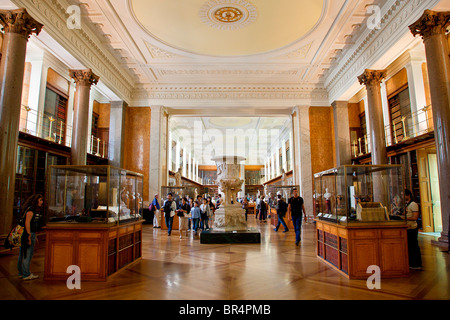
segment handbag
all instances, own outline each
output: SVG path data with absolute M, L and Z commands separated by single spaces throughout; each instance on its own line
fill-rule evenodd
M 20 247 L 21 245 L 21 239 L 23 234 L 25 230 L 25 217 L 23 217 L 16 226 L 12 229 L 7 238 L 7 241 L 5 241 L 5 248 L 7 244 L 9 246 L 6 248 Z

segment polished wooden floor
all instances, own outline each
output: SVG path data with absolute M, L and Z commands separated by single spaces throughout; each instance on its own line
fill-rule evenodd
M 269 224 L 260 224 L 250 215 L 249 226 L 259 228 L 262 236 L 262 244 L 236 245 L 200 245 L 198 237 L 179 239 L 179 232 L 175 230 L 170 238 L 162 229 L 153 229 L 151 225 L 144 225 L 143 244 L 143 259 L 131 265 L 109 278 L 107 282 L 81 282 L 81 290 L 69 290 L 64 282 L 42 281 L 44 265 L 44 247 L 42 243 L 36 251 L 31 266 L 32 272 L 40 276 L 38 280 L 26 281 L 17 278 L 17 254 L 0 255 L 0 299 L 27 299 L 31 300 L 56 299 L 144 300 L 148 299 L 169 300 L 232 300 L 237 299 L 244 300 L 365 299 L 427 299 L 450 300 L 450 256 L 440 248 L 430 245 L 433 237 L 421 235 L 420 242 L 424 266 L 423 271 L 412 271 L 408 278 L 381 280 L 381 290 L 369 290 L 364 280 L 349 280 L 319 261 L 315 255 L 314 224 L 306 224 L 303 228 L 303 241 L 300 247 L 295 246 L 293 229 L 287 233 L 275 233 Z

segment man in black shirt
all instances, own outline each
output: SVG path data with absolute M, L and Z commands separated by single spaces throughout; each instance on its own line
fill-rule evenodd
M 294 226 L 296 237 L 296 245 L 298 246 L 301 240 L 301 235 L 302 215 L 302 210 L 304 214 L 305 223 L 306 221 L 306 213 L 304 205 L 304 201 L 303 198 L 298 195 L 298 191 L 295 187 L 293 190 L 293 197 L 290 198 L 288 204 L 288 212 L 290 215 L 290 220 L 292 220 Z

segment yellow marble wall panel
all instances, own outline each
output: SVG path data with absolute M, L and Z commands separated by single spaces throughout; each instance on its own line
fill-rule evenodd
M 69 81 L 68 81 L 63 77 L 53 70 L 54 69 L 49 68 L 48 71 L 47 79 L 47 83 L 48 83 L 55 87 L 59 90 L 64 93 L 68 96 L 69 94 Z
M 150 150 L 150 131 L 151 109 L 148 107 L 127 107 L 125 119 L 124 137 L 124 168 L 136 172 L 144 174 L 144 200 L 149 200 L 149 172 Z M 155 150 L 155 152 L 159 152 L 159 150 Z
M 386 81 L 386 89 L 387 95 L 388 97 L 404 86 L 408 84 L 407 71 L 404 67 L 403 69 L 391 78 L 390 79 Z
M 109 128 L 110 126 L 110 114 L 111 106 L 108 102 L 107 104 L 99 104 L 99 116 L 98 127 L 101 128 Z
M 361 113 L 359 103 L 349 103 L 348 113 L 349 121 L 349 127 L 354 128 L 359 128 L 360 126 L 360 121 L 359 114 Z
M 311 166 L 313 174 L 329 169 L 334 167 L 334 162 L 333 139 L 334 133 L 332 129 L 332 114 L 330 111 L 331 107 L 312 107 L 309 109 L 310 123 L 310 132 L 311 154 Z

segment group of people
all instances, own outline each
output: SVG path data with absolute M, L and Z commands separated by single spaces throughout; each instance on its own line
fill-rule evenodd
M 160 211 L 163 211 L 169 237 L 171 235 L 174 216 L 178 215 L 180 219 L 180 239 L 184 230 L 187 236 L 189 230 L 196 234 L 201 230 L 209 230 L 214 216 L 214 212 L 222 202 L 220 196 L 213 200 L 209 197 L 205 198 L 199 196 L 195 199 L 182 198 L 178 205 L 173 198 L 173 194 L 168 193 L 164 204 L 160 206 L 158 194 L 150 206 L 155 213 L 154 228 L 160 228 Z M 30 266 L 35 247 L 38 243 L 36 232 L 38 228 L 38 218 L 43 206 L 43 196 L 38 194 L 30 197 L 24 204 L 21 210 L 25 228 L 21 240 L 21 245 L 17 265 L 19 278 L 30 281 L 39 277 L 30 272 Z M 298 247 L 301 240 L 302 217 L 306 222 L 306 213 L 303 198 L 299 196 L 297 189 L 293 189 L 293 195 L 286 204 L 281 195 L 277 195 L 277 209 L 278 223 L 274 230 L 278 232 L 281 225 L 285 228 L 283 232 L 289 232 L 288 227 L 284 219 L 287 215 L 293 223 L 295 231 L 295 242 Z M 413 195 L 411 191 L 406 189 L 405 194 L 406 205 L 404 218 L 406 219 L 407 228 L 409 263 L 411 269 L 422 269 L 421 253 L 418 242 L 418 234 L 419 228 L 417 222 L 419 215 L 419 205 L 413 201 Z M 256 218 L 265 223 L 269 206 L 262 196 L 257 207 L 257 213 Z M 248 207 L 248 202 L 245 198 L 242 203 L 247 219 Z
M 168 193 L 163 205 L 161 207 L 159 200 L 159 196 L 157 193 L 150 206 L 150 211 L 154 213 L 153 228 L 161 228 L 161 215 L 164 214 L 164 221 L 167 228 L 168 236 L 171 236 L 173 225 L 173 221 L 176 214 L 179 218 L 179 223 L 180 239 L 182 238 L 183 230 L 188 237 L 188 232 L 191 231 L 195 234 L 198 234 L 200 230 L 209 230 L 213 222 L 215 210 L 219 207 L 222 202 L 220 194 L 214 200 L 210 197 L 203 198 L 202 196 L 198 195 L 196 199 L 187 197 L 183 197 L 179 203 L 174 199 L 172 193 Z
M 296 236 L 295 241 L 297 247 L 301 241 L 301 237 L 302 217 L 306 223 L 307 219 L 303 198 L 299 196 L 298 191 L 295 187 L 293 190 L 293 196 L 288 201 L 288 203 L 285 202 L 281 194 L 277 194 L 277 202 L 276 206 L 278 221 L 277 225 L 274 229 L 277 233 L 281 225 L 285 228 L 283 232 L 288 232 L 289 229 L 284 219 L 288 214 L 289 219 L 292 220 Z M 256 202 L 256 212 L 255 218 L 259 219 L 260 223 L 267 223 L 269 208 L 269 204 L 265 202 L 264 196 L 261 196 Z M 248 210 L 249 198 L 243 198 L 240 202 L 242 203 L 242 207 L 245 211 L 245 220 L 248 221 Z

